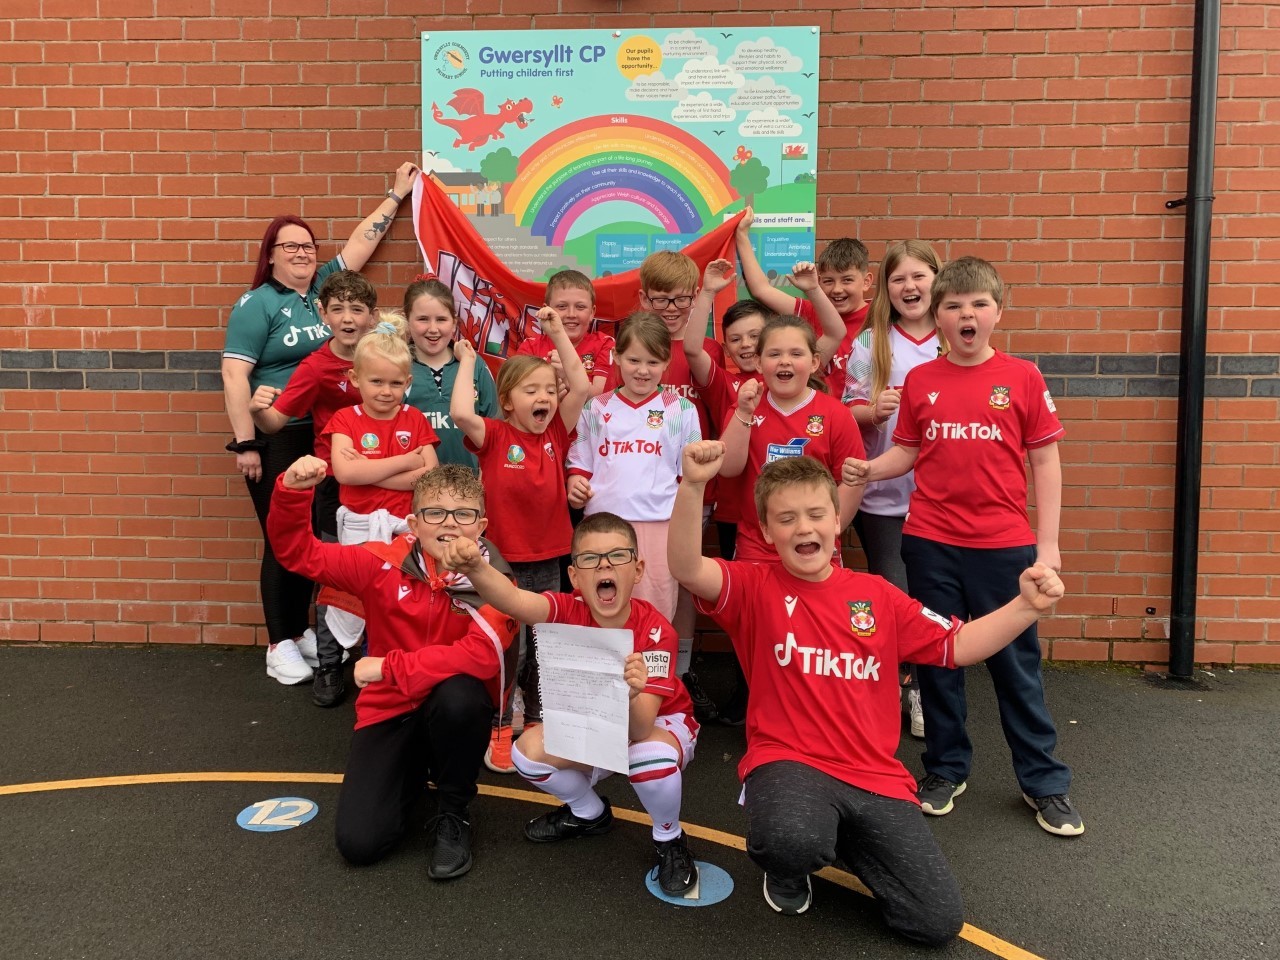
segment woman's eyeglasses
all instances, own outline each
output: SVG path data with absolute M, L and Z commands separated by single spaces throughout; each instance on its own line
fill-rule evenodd
M 274 245 L 275 247 L 282 248 L 287 255 L 295 255 L 301 251 L 311 255 L 315 254 L 317 250 L 316 244 L 312 243 L 282 242 Z

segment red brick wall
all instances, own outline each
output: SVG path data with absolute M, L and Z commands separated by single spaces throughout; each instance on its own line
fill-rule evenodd
M 1069 430 L 1062 542 L 1070 596 L 1043 630 L 1055 658 L 1161 661 L 1166 655 L 1172 495 L 1183 215 L 1162 205 L 1185 192 L 1192 3 L 889 2 L 815 3 L 794 14 L 760 0 L 657 0 L 676 14 L 620 15 L 596 0 L 470 0 L 467 16 L 441 16 L 445 5 L 394 0 L 329 0 L 327 16 L 301 0 L 114 0 L 110 17 L 87 17 L 79 0 L 7 0 L 0 29 L 0 473 L 0 639 L 261 644 L 256 578 L 258 527 L 224 444 L 229 433 L 212 367 L 229 305 L 247 285 L 263 223 L 278 212 L 298 211 L 337 247 L 389 183 L 390 170 L 419 150 L 419 30 L 810 24 L 822 27 L 819 231 L 824 238 L 856 232 L 878 258 L 885 242 L 914 235 L 935 241 L 947 257 L 972 252 L 997 262 L 1014 289 L 1000 346 L 1040 360 Z M 1198 660 L 1241 664 L 1280 661 L 1276 497 L 1280 320 L 1280 7 L 1229 0 L 1224 4 L 1210 326 Z M 411 228 L 402 216 L 367 271 L 392 304 L 415 268 Z

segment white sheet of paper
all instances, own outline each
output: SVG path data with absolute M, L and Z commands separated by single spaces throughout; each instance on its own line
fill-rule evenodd
M 629 692 L 623 676 L 625 658 L 634 650 L 634 638 L 631 630 L 594 628 L 560 624 L 536 623 L 538 660 L 545 750 L 555 756 L 624 774 L 628 772 Z

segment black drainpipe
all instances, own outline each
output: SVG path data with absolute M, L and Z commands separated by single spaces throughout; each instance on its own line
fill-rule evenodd
M 1220 19 L 1220 0 L 1196 0 L 1195 7 L 1187 197 L 1166 203 L 1167 208 L 1186 205 L 1180 360 L 1170 623 L 1169 678 L 1176 680 L 1191 680 L 1193 675 L 1196 616 L 1200 503 L 1206 363 L 1206 339 L 1213 190 Z

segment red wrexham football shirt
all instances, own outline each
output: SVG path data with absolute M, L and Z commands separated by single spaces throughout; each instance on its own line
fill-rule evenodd
M 325 435 L 342 434 L 349 438 L 355 451 L 370 460 L 384 459 L 408 453 L 426 444 L 438 445 L 439 439 L 422 412 L 404 403 L 392 419 L 382 420 L 368 416 L 361 406 L 346 407 L 334 413 L 324 431 Z M 405 518 L 412 510 L 412 490 L 392 490 L 376 485 L 364 485 L 339 485 L 339 495 L 341 504 L 357 514 L 369 514 L 384 508 L 394 516 Z
M 693 715 L 692 702 L 676 670 L 678 642 L 674 627 L 657 609 L 647 602 L 634 597 L 631 601 L 631 612 L 623 628 L 633 632 L 633 650 L 644 655 L 649 678 L 644 691 L 662 697 L 658 716 L 684 715 L 686 725 L 695 736 L 700 727 Z M 542 594 L 550 603 L 549 622 L 589 627 L 598 627 L 587 605 L 578 594 L 568 594 L 547 591 Z
M 567 555 L 570 549 L 571 529 L 567 502 L 565 464 L 570 444 L 570 436 L 557 412 L 552 413 L 549 426 L 543 434 L 526 433 L 503 420 L 485 418 L 484 446 L 478 448 L 467 438 L 465 447 L 477 455 L 486 492 L 486 512 L 491 521 L 485 533 L 509 562 L 533 562 Z
M 717 429 L 714 435 L 719 437 L 732 414 L 736 411 L 738 388 L 747 380 L 764 381 L 760 373 L 728 373 L 723 367 L 712 364 L 710 380 L 700 390 L 711 421 Z M 743 481 L 743 474 L 736 477 L 718 477 L 717 505 L 714 517 L 717 521 L 735 523 L 742 521 L 740 487 Z M 747 520 L 752 523 L 757 522 L 754 508 Z
M 864 302 L 863 306 L 849 314 L 841 315 L 846 327 L 846 332 L 831 360 L 821 372 L 828 385 L 830 395 L 837 400 L 841 399 L 846 380 L 848 359 L 852 351 L 854 338 L 860 330 L 869 312 L 870 302 Z M 795 302 L 795 314 L 809 322 L 818 338 L 823 334 L 822 326 L 813 303 L 806 298 L 797 298 Z
M 746 720 L 747 749 L 737 771 L 742 779 L 761 764 L 783 760 L 802 762 L 848 784 L 884 796 L 916 803 L 914 779 L 895 757 L 901 726 L 899 662 L 955 667 L 954 641 L 962 622 L 935 614 L 880 577 L 833 567 L 827 579 L 817 584 L 792 577 L 781 564 L 718 561 L 725 579 L 717 602 L 695 601 L 729 634 L 751 690 Z
M 893 440 L 898 445 L 920 448 L 914 469 L 916 489 L 912 496 L 903 532 L 954 546 L 989 548 L 1035 545 L 1027 514 L 1026 451 L 1058 441 L 1065 434 L 1044 379 L 1033 363 L 997 351 L 993 357 L 978 366 L 960 366 L 943 357 L 917 367 L 907 375 Z
M 614 365 L 614 338 L 598 331 L 588 331 L 574 347 L 586 370 L 589 380 L 603 375 L 607 381 L 612 377 Z M 548 334 L 537 334 L 522 341 L 516 351 L 517 355 L 523 354 L 548 359 L 552 351 L 556 349 L 555 345 Z
M 757 407 L 750 432 L 747 462 L 738 487 L 740 524 L 736 560 L 777 561 L 777 551 L 763 540 L 754 503 L 754 484 L 765 464 L 786 457 L 809 456 L 826 465 L 838 482 L 844 460 L 849 457 L 864 459 L 864 448 L 860 431 L 847 408 L 831 397 L 818 391 L 811 391 L 809 398 L 787 414 L 781 411 L 767 392 Z
M 360 392 L 349 380 L 347 374 L 352 368 L 354 362 L 336 356 L 332 350 L 332 340 L 327 340 L 324 344 L 303 359 L 289 379 L 288 383 L 273 405 L 275 409 L 291 417 L 298 418 L 311 414 L 315 436 L 315 455 L 330 463 L 331 446 L 329 436 L 324 431 L 334 413 L 341 409 L 361 402 Z

